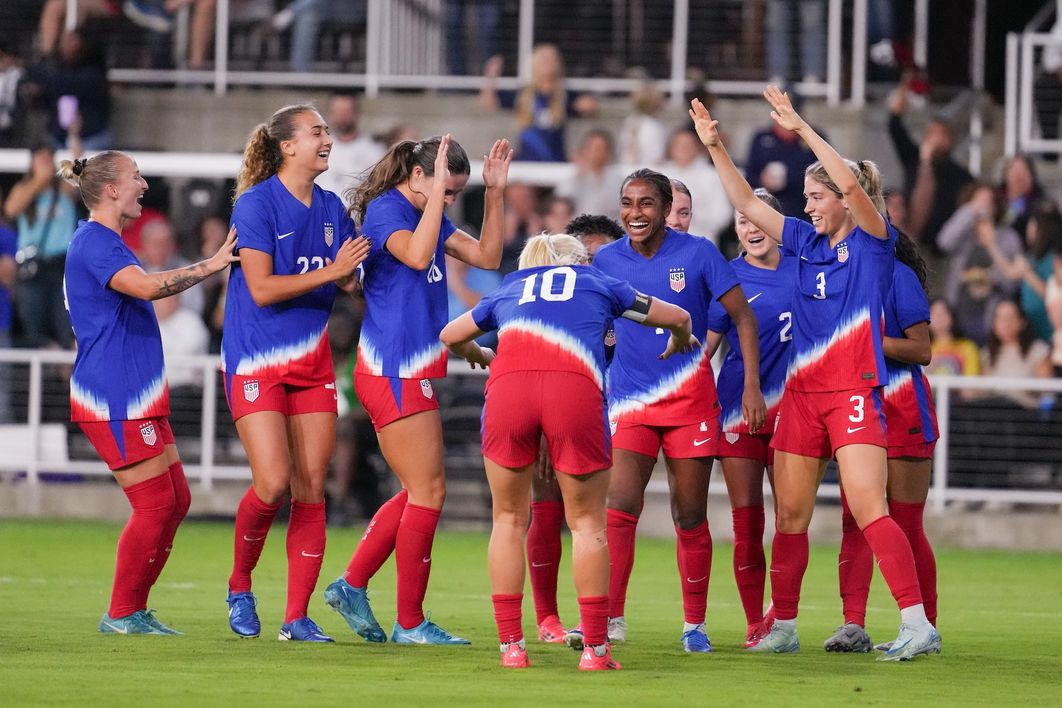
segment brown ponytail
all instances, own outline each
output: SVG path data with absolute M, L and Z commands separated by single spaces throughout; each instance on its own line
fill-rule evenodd
M 273 114 L 268 123 L 259 124 L 252 132 L 247 143 L 237 180 L 234 199 L 238 199 L 247 189 L 268 179 L 279 171 L 283 158 L 280 148 L 280 143 L 293 137 L 295 129 L 295 116 L 305 112 L 316 112 L 317 108 L 308 104 L 295 104 L 280 109 Z
M 103 151 L 89 158 L 60 161 L 58 175 L 63 179 L 80 188 L 83 203 L 91 210 L 101 201 L 104 187 L 108 184 L 113 184 L 121 180 L 123 167 L 127 160 L 130 164 L 133 159 L 120 151 Z
M 418 142 L 408 140 L 397 143 L 376 163 L 364 173 L 361 181 L 344 193 L 349 206 L 348 213 L 359 227 L 364 219 L 366 210 L 369 203 L 392 188 L 408 180 L 415 167 L 420 167 L 426 176 L 434 176 L 434 166 L 441 140 L 440 135 Z M 452 138 L 447 153 L 448 169 L 451 175 L 470 173 L 470 164 L 464 149 Z

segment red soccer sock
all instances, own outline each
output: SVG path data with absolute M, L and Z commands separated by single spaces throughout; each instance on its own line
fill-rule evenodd
M 618 510 L 608 509 L 606 534 L 610 558 L 609 605 L 608 617 L 624 617 L 626 593 L 634 562 L 636 533 L 638 517 Z
M 537 624 L 542 622 L 547 617 L 558 614 L 557 597 L 557 585 L 559 566 L 562 557 L 561 530 L 564 517 L 564 507 L 562 502 L 553 501 L 531 502 L 531 520 L 526 541 L 530 580 L 533 593 Z
M 491 598 L 494 608 L 494 612 L 500 643 L 504 644 L 521 641 L 524 637 L 522 626 L 522 606 L 523 594 L 504 595 L 500 594 L 492 594 Z
M 364 588 L 393 552 L 402 515 L 406 507 L 408 496 L 407 490 L 402 489 L 378 509 L 369 524 L 358 545 L 344 574 L 344 578 L 352 587 Z
M 705 621 L 708 588 L 710 579 L 712 555 L 712 541 L 707 521 L 691 529 L 682 529 L 676 526 L 677 541 L 676 548 L 685 621 L 690 624 L 699 624 Z
M 904 533 L 892 518 L 886 515 L 869 524 L 863 529 L 863 533 L 874 555 L 877 559 L 878 565 L 900 609 L 905 608 L 922 603 L 919 582 L 910 545 Z
M 411 629 L 424 622 L 423 603 L 430 574 L 432 545 L 440 514 L 439 510 L 407 503 L 398 529 L 395 552 L 397 568 L 397 619 L 402 628 Z
M 123 489 L 133 509 L 131 515 L 118 540 L 115 573 L 108 615 L 112 618 L 121 618 L 146 608 L 141 603 L 146 596 L 145 588 L 152 571 L 152 566 L 159 541 L 174 513 L 175 501 L 173 485 L 168 474 L 162 474 Z
M 159 540 L 150 572 L 142 589 L 142 596 L 139 604 L 146 609 L 149 592 L 156 582 L 167 562 L 172 550 L 172 546 L 178 527 L 187 514 L 191 501 L 190 491 L 181 462 L 177 461 L 169 467 L 168 474 L 173 486 L 175 501 L 172 515 Z
M 808 533 L 787 534 L 776 530 L 771 553 L 771 566 L 772 598 L 776 619 L 781 620 L 794 620 L 797 616 L 802 579 L 808 565 L 809 557 Z
M 870 547 L 852 515 L 842 491 L 842 536 L 838 560 L 838 576 L 844 616 L 844 622 L 865 626 L 866 610 L 873 570 L 873 555 Z
M 889 501 L 890 514 L 903 531 L 909 541 L 914 558 L 922 599 L 927 617 L 932 625 L 936 626 L 937 616 L 937 572 L 934 554 L 924 529 L 923 520 L 925 503 L 910 503 Z
M 607 642 L 607 627 L 608 623 L 610 599 L 605 596 L 595 596 L 593 597 L 582 597 L 578 598 L 581 625 L 584 635 L 584 644 L 590 646 L 597 646 Z
M 326 543 L 326 514 L 324 502 L 306 503 L 292 500 L 286 547 L 288 562 L 288 585 L 285 624 L 306 617 L 308 604 L 318 581 Z
M 752 506 L 733 509 L 734 547 L 733 566 L 737 586 L 748 625 L 759 624 L 763 619 L 763 604 L 766 570 L 766 561 L 763 540 L 765 521 L 764 506 Z
M 229 590 L 234 593 L 247 592 L 251 590 L 251 574 L 256 566 L 272 523 L 280 507 L 280 504 L 271 505 L 261 501 L 251 486 L 245 494 L 238 506 L 235 523 L 234 562 L 233 570 L 228 583 Z

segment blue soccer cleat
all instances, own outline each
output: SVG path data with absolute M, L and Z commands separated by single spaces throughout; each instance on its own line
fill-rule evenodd
M 901 623 L 899 635 L 884 654 L 878 657 L 877 661 L 903 661 L 910 660 L 919 655 L 923 654 L 940 653 L 941 649 L 941 637 L 935 628 L 926 620 L 918 624 Z
M 330 607 L 342 616 L 353 631 L 367 641 L 375 643 L 385 643 L 387 638 L 386 634 L 375 618 L 368 600 L 366 588 L 356 588 L 352 586 L 344 579 L 340 578 L 329 585 L 324 592 L 325 601 Z
M 681 639 L 684 651 L 690 653 L 712 653 L 711 640 L 707 637 L 703 622 L 696 627 L 688 631 L 684 632 Z
M 244 638 L 254 638 L 260 636 L 261 626 L 256 610 L 257 599 L 251 592 L 232 593 L 230 590 L 227 597 L 227 601 L 229 608 L 229 624 L 233 632 Z
M 470 640 L 454 636 L 426 618 L 422 623 L 413 628 L 405 629 L 396 621 L 391 636 L 392 643 L 399 644 L 442 645 L 467 645 L 471 644 Z
M 307 616 L 289 623 L 283 624 L 278 635 L 278 640 L 285 641 L 301 641 L 323 643 L 333 643 L 334 639 L 323 633 L 319 627 Z
M 142 635 L 173 635 L 173 630 L 166 631 L 149 621 L 147 612 L 140 610 L 124 617 L 112 618 L 106 612 L 102 617 L 98 626 L 98 631 L 105 634 Z
M 796 621 L 775 620 L 769 633 L 756 644 L 747 650 L 752 652 L 791 653 L 799 652 L 800 644 L 796 629 Z
M 577 651 L 583 651 L 585 639 L 583 630 L 578 625 L 569 629 L 564 636 L 564 643 L 570 648 Z
M 157 619 L 155 610 L 147 610 L 143 612 L 143 619 L 149 624 L 160 631 L 164 634 L 175 636 L 184 636 L 184 633 L 167 626 Z

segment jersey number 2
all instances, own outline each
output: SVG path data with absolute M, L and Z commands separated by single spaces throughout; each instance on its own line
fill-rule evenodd
M 525 278 L 522 295 L 517 304 L 520 305 L 536 301 L 539 297 L 547 301 L 567 301 L 573 297 L 576 279 L 576 272 L 570 267 L 565 266 L 551 269 L 542 273 L 542 279 L 538 295 L 536 296 L 535 287 L 539 274 L 535 273 Z M 563 282 L 560 292 L 555 292 L 555 278 L 559 275 L 563 276 Z
M 317 256 L 310 258 L 303 256 L 301 256 L 296 259 L 296 265 L 302 269 L 298 272 L 301 274 L 307 273 L 311 268 L 316 269 L 320 269 L 325 266 L 325 262 L 324 258 Z

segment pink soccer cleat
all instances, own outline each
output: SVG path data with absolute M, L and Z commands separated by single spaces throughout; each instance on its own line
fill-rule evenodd
M 539 640 L 546 643 L 564 643 L 567 632 L 561 622 L 557 615 L 550 615 L 538 624 L 538 632 Z
M 596 646 L 586 646 L 582 654 L 578 667 L 579 670 L 584 671 L 619 670 L 623 667 L 611 657 L 610 645 L 605 644 Z
M 530 667 L 532 663 L 527 655 L 525 648 L 518 642 L 513 642 L 503 647 L 501 654 L 501 665 L 506 668 L 521 669 Z

